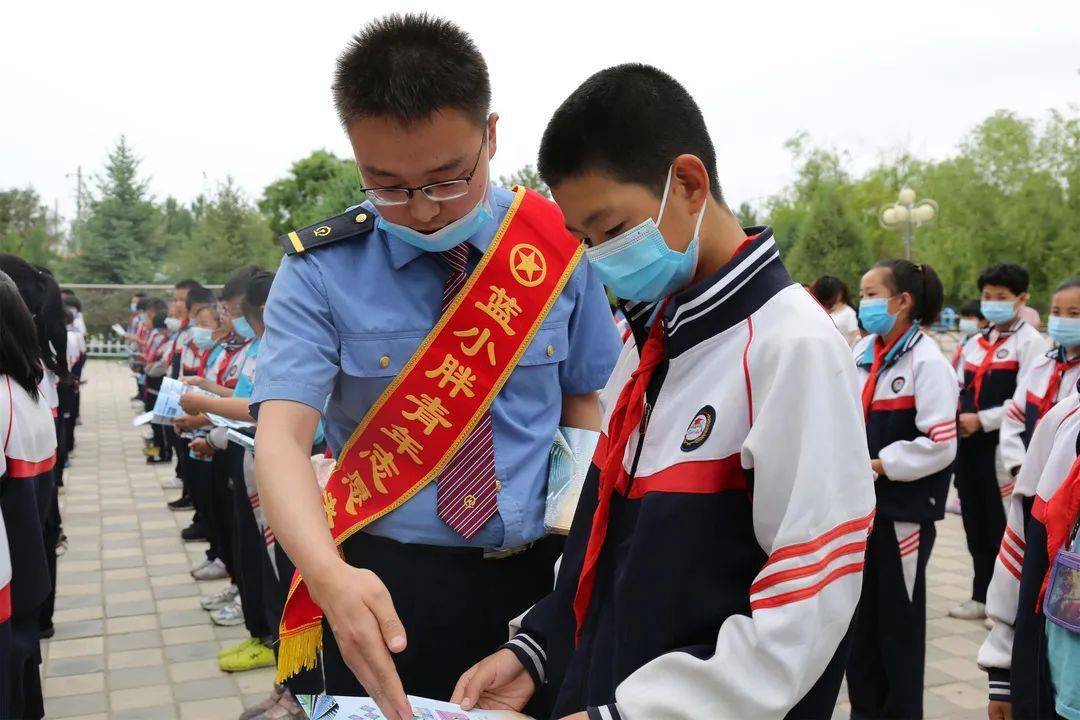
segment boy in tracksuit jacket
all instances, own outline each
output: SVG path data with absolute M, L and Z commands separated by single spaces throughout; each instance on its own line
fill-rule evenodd
M 870 333 L 852 348 L 862 384 L 862 400 L 872 467 L 876 474 L 877 513 L 868 544 L 863 590 L 853 636 L 851 659 L 847 672 L 852 714 L 856 717 L 893 717 L 914 720 L 923 716 L 926 615 L 926 569 L 936 535 L 935 521 L 942 519 L 957 442 L 956 410 L 958 391 L 954 370 L 935 342 L 920 330 L 935 321 L 943 303 L 943 288 L 932 267 L 899 258 L 879 261 L 861 280 L 860 324 Z
M 1047 661 L 1046 619 L 1041 610 L 1044 583 L 1053 558 L 1048 549 L 1048 533 L 1060 535 L 1069 528 L 1055 527 L 1047 512 L 1067 483 L 1071 472 L 1075 472 L 1080 441 L 1080 398 L 1075 391 L 1048 411 L 1034 431 L 1008 507 L 1008 524 L 998 553 L 988 596 L 987 611 L 994 624 L 978 654 L 978 664 L 989 673 L 989 718 L 1005 720 L 1005 706 L 1011 705 L 1011 717 L 1020 719 L 1062 716 L 1073 717 L 1060 705 L 1055 707 L 1054 686 L 1062 678 L 1054 679 Z
M 1015 477 L 1024 459 L 1025 452 L 1036 424 L 1056 403 L 1075 392 L 1080 376 L 1080 279 L 1074 278 L 1059 284 L 1052 297 L 1048 333 L 1055 344 L 1046 354 L 1038 358 L 1019 380 L 1015 393 L 1006 407 L 1000 430 L 1001 457 L 1005 468 Z
M 866 539 L 874 514 L 870 465 L 849 348 L 824 310 L 785 270 L 770 227 L 743 230 L 724 204 L 716 180 L 714 151 L 697 104 L 675 80 L 650 66 L 624 65 L 602 71 L 585 82 L 556 112 L 541 143 L 540 167 L 573 232 L 588 245 L 589 262 L 623 304 L 633 332 L 601 397 L 602 433 L 572 526 L 554 590 L 520 618 L 510 643 L 463 674 L 451 699 L 465 707 L 520 707 L 537 695 L 554 717 L 622 719 L 764 717 L 829 718 L 847 660 L 849 630 L 861 587 Z
M 981 310 L 990 325 L 965 343 L 957 374 L 961 386 L 958 421 L 960 436 L 955 475 L 968 549 L 973 559 L 972 597 L 949 611 L 950 616 L 962 619 L 982 619 L 985 615 L 986 595 L 1005 525 L 1002 497 L 1011 490 L 1012 478 L 1002 463 L 999 445 L 999 432 L 1008 402 L 1015 392 L 1018 379 L 1047 351 L 1047 344 L 1038 331 L 1018 317 L 1019 308 L 1026 302 L 1029 279 L 1026 269 L 1018 265 L 999 263 L 986 268 L 979 277 L 978 284 L 982 297 Z

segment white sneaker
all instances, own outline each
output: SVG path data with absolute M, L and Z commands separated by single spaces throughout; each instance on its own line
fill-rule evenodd
M 191 571 L 191 575 L 197 580 L 210 580 L 223 579 L 229 577 L 228 572 L 223 562 L 219 558 L 212 561 L 205 561 L 202 565 Z
M 948 615 L 954 618 L 966 620 L 980 620 L 986 617 L 985 608 L 984 603 L 969 599 L 961 603 L 948 611 Z
M 238 595 L 238 587 L 235 585 L 230 585 L 219 592 L 202 598 L 200 602 L 201 606 L 204 610 L 211 611 L 219 609 L 234 602 Z
M 232 626 L 239 625 L 244 623 L 244 615 L 240 599 L 236 598 L 229 604 L 210 613 L 211 620 L 216 624 L 222 626 Z

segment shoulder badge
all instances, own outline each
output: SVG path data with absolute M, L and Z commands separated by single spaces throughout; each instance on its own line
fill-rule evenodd
M 356 208 L 339 215 L 282 235 L 279 239 L 287 255 L 299 254 L 315 248 L 368 233 L 375 227 L 375 215 L 364 208 Z

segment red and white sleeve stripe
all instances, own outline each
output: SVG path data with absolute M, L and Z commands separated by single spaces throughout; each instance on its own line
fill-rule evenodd
M 1026 545 L 1024 541 L 1010 528 L 1006 526 L 998 556 L 998 561 L 1018 580 L 1020 579 Z
M 918 552 L 920 539 L 920 529 L 916 530 L 898 541 L 900 556 L 904 557 L 914 552 Z
M 927 435 L 934 443 L 945 443 L 957 438 L 957 424 L 955 418 L 934 425 L 928 430 Z
M 808 541 L 782 547 L 773 552 L 759 573 L 750 589 L 751 611 L 779 607 L 815 596 L 823 589 L 840 578 L 863 570 L 867 538 L 874 516 L 872 512 L 864 517 L 848 521 Z
M 1024 424 L 1025 422 L 1025 417 L 1024 412 L 1014 401 L 1010 400 L 1006 402 L 1006 413 L 1008 418 L 1019 423 Z

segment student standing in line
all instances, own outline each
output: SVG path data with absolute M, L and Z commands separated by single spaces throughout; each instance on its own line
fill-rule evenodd
M 1018 310 L 1028 298 L 1029 275 L 1026 269 L 1017 264 L 999 263 L 985 269 L 978 278 L 981 300 L 981 312 L 990 325 L 965 343 L 957 373 L 961 388 L 958 420 L 960 436 L 955 475 L 968 549 L 973 559 L 974 572 L 971 598 L 948 611 L 950 616 L 962 619 L 981 619 L 985 617 L 986 592 L 1006 524 L 1001 490 L 1013 481 L 1000 459 L 999 432 L 1007 403 L 1015 392 L 1018 379 L 1047 351 L 1046 343 L 1036 329 L 1018 317 Z
M 829 275 L 825 275 L 818 278 L 811 287 L 811 292 L 827 311 L 846 341 L 852 346 L 860 339 L 859 325 L 855 310 L 852 308 L 849 290 L 841 279 Z
M 943 518 L 949 480 L 957 445 L 956 408 L 959 392 L 954 371 L 936 343 L 921 330 L 935 321 L 943 305 L 943 287 L 931 266 L 897 258 L 879 261 L 863 276 L 860 286 L 859 320 L 869 334 L 852 349 L 862 383 L 862 402 L 877 498 L 875 521 L 868 541 L 866 565 L 847 678 L 853 718 L 922 718 L 926 619 L 926 570 L 936 535 L 935 522 Z

